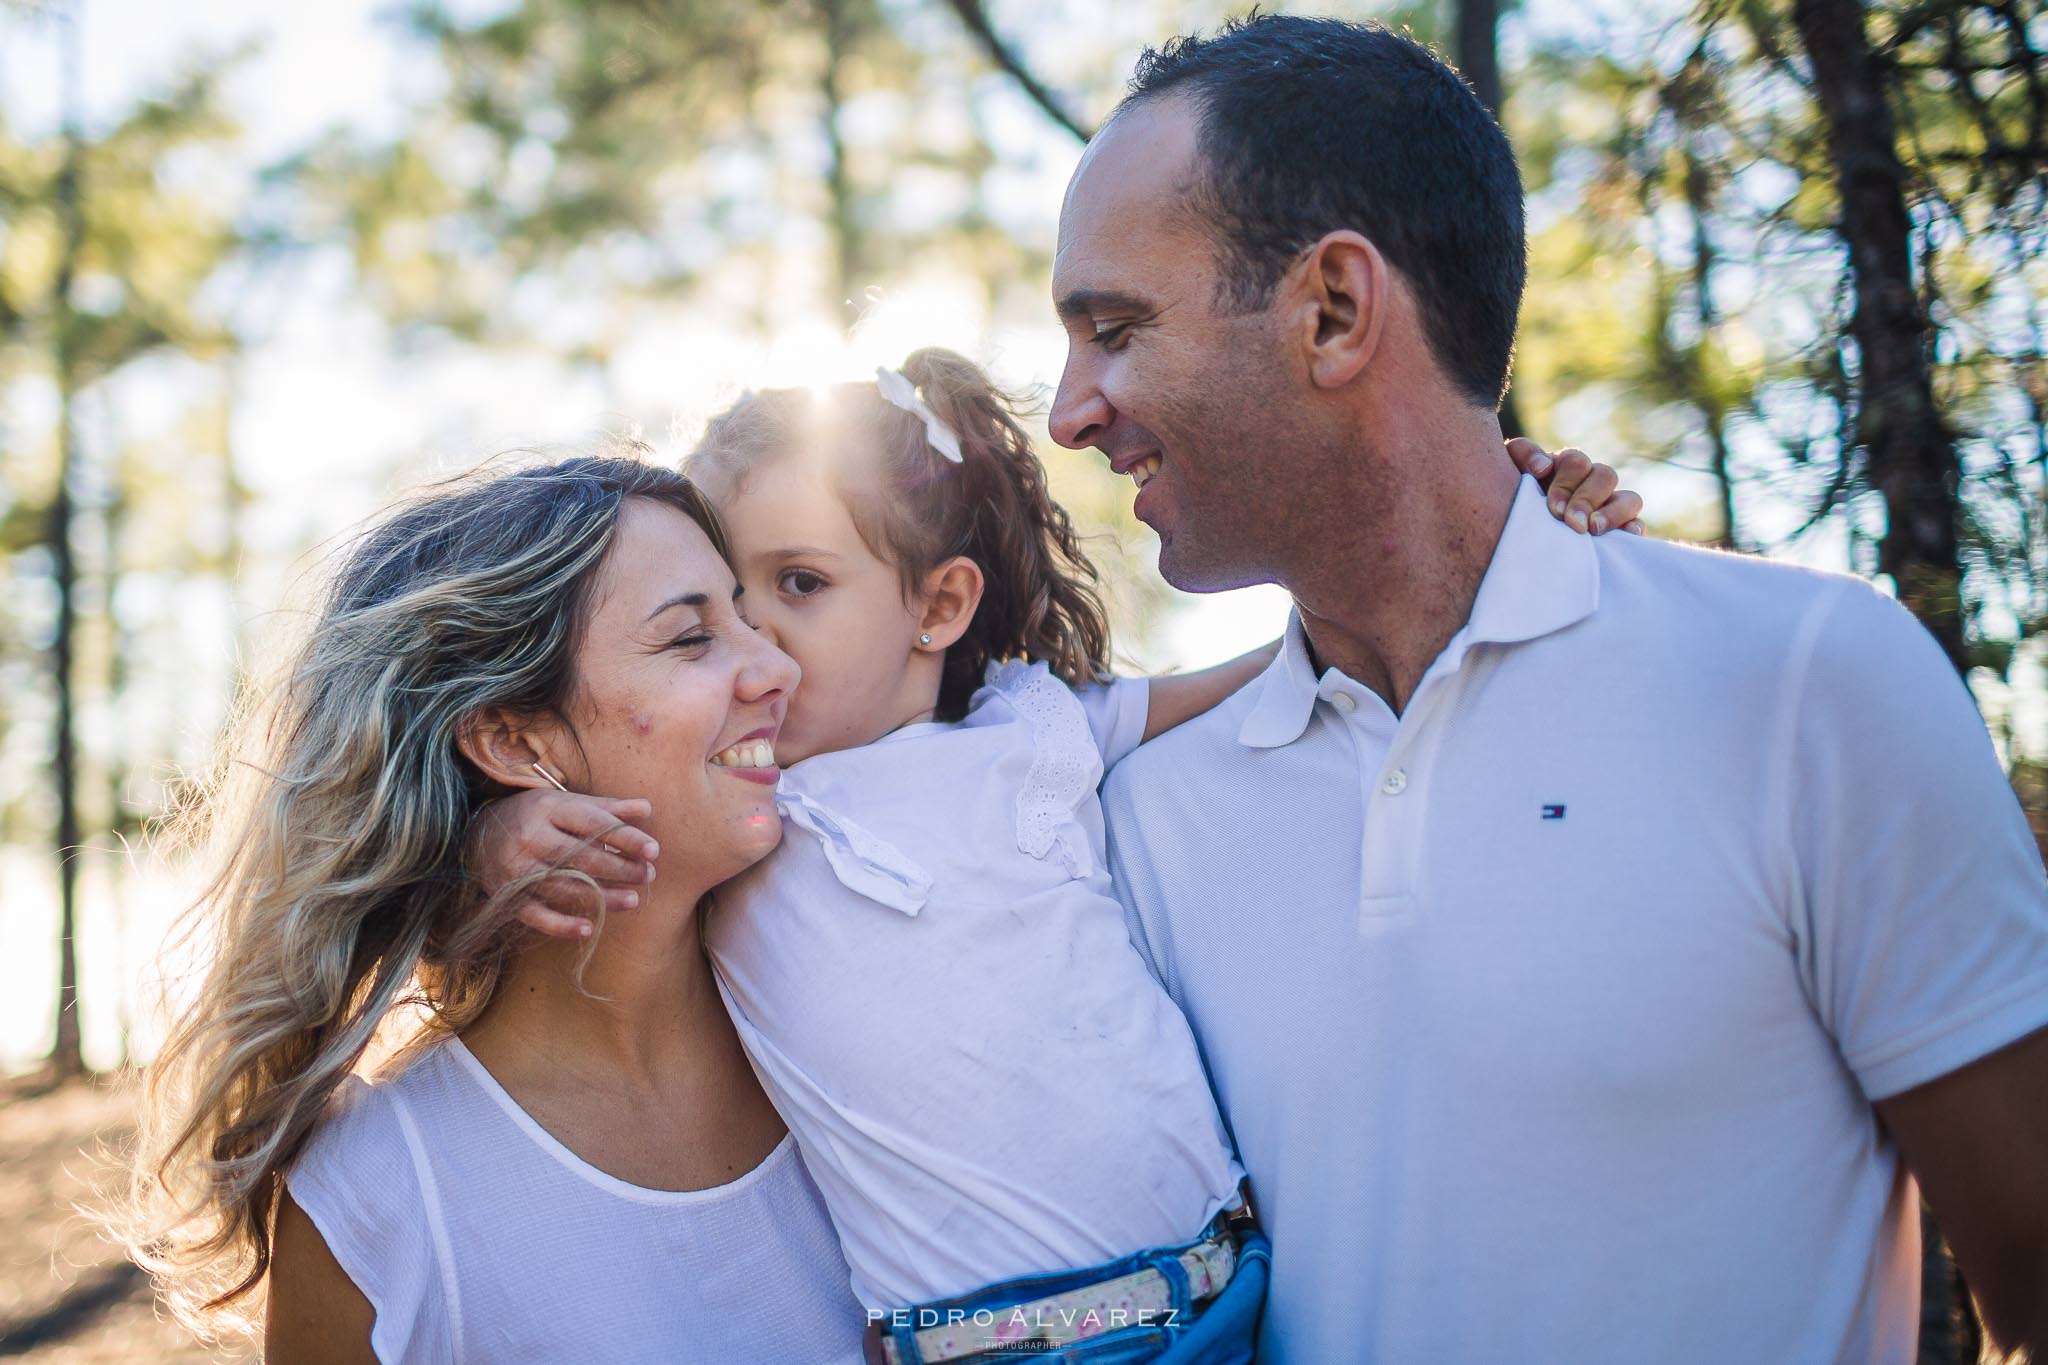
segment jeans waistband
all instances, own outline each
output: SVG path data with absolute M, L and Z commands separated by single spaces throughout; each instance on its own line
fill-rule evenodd
M 1200 1237 L 1188 1243 L 1153 1249 L 1094 1267 L 1036 1275 L 1000 1282 L 958 1297 L 870 1315 L 866 1336 L 867 1360 L 873 1365 L 937 1365 L 985 1353 L 1054 1349 L 1069 1342 L 1128 1327 L 1173 1325 L 1222 1291 L 1236 1273 L 1240 1231 L 1254 1225 L 1248 1199 L 1236 1209 L 1218 1215 Z

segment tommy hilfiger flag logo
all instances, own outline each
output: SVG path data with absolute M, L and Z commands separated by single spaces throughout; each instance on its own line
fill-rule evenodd
M 1544 804 L 1541 809 L 1541 818 L 1545 820 L 1561 820 L 1565 818 L 1566 808 L 1565 804 Z

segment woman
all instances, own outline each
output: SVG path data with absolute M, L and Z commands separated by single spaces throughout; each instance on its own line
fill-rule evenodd
M 371 529 L 348 555 L 269 709 L 246 726 L 235 778 L 199 809 L 223 844 L 223 863 L 199 906 L 214 957 L 202 988 L 157 1061 L 138 1253 L 182 1315 L 200 1327 L 253 1326 L 251 1304 L 267 1288 L 266 1356 L 278 1364 L 407 1360 L 857 1361 L 862 1317 L 818 1195 L 743 1056 L 702 952 L 697 910 L 707 890 L 765 856 L 781 835 L 768 752 L 798 670 L 745 622 L 714 514 L 682 476 L 626 460 L 580 460 L 444 487 Z M 464 831 L 488 798 L 540 785 L 651 796 L 621 809 L 644 829 L 591 829 L 649 857 L 664 843 L 663 875 L 612 903 L 638 907 L 583 944 L 521 934 L 509 911 L 527 884 L 484 898 L 463 874 Z M 374 1086 L 351 1076 L 376 1034 L 409 1002 L 429 1011 L 401 1074 Z

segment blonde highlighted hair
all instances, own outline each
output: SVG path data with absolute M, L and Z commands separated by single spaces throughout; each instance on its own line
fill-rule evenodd
M 626 458 L 583 458 L 541 467 L 469 475 L 435 487 L 374 524 L 343 549 L 300 644 L 274 684 L 243 710 L 213 775 L 182 802 L 171 832 L 212 845 L 212 874 L 183 924 L 208 957 L 195 1000 L 180 1014 L 151 1070 L 133 1182 L 117 1219 L 133 1253 L 179 1318 L 206 1336 L 254 1330 L 281 1181 L 332 1097 L 394 1011 L 411 1004 L 427 1011 L 428 1031 L 460 1029 L 489 1003 L 514 940 L 509 906 L 538 878 L 525 878 L 486 898 L 464 875 L 463 850 L 472 815 L 495 792 L 458 753 L 457 735 L 483 707 L 560 715 L 576 684 L 574 664 L 593 578 L 614 542 L 624 502 L 647 498 L 682 510 L 727 554 L 715 512 L 680 474 Z
M 968 631 L 947 651 L 936 713 L 939 720 L 960 719 L 991 662 L 1016 658 L 1042 662 L 1072 686 L 1101 680 L 1109 665 L 1109 629 L 1095 570 L 1067 513 L 1049 494 L 1045 470 L 1017 415 L 1022 406 L 970 360 L 946 349 L 926 348 L 913 353 L 901 368 L 926 403 L 959 438 L 963 460 L 953 465 L 930 446 L 922 420 L 885 400 L 874 383 L 840 384 L 820 395 L 803 388 L 750 393 L 711 421 L 684 469 L 712 491 L 742 487 L 749 470 L 796 454 L 831 452 L 830 468 L 867 548 L 897 569 L 908 597 L 932 569 L 957 555 L 972 559 L 984 572 L 984 594 Z

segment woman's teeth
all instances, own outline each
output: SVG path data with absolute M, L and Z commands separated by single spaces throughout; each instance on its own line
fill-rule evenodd
M 725 767 L 766 769 L 775 765 L 772 745 L 765 739 L 739 742 L 715 755 L 711 761 L 714 765 Z
M 1132 467 L 1130 473 L 1138 489 L 1142 489 L 1159 470 L 1162 458 L 1153 454 Z

